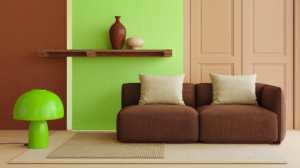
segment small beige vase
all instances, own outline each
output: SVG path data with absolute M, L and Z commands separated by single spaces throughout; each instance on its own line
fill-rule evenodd
M 130 47 L 131 50 L 140 50 L 138 49 L 144 45 L 144 40 L 141 38 L 129 38 L 126 40 L 126 44 L 129 48 Z

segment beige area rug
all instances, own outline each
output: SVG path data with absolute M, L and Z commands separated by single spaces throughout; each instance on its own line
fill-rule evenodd
M 164 158 L 58 158 L 47 158 L 48 154 L 49 155 L 58 148 L 78 133 L 75 132 L 59 131 L 49 136 L 49 146 L 44 149 L 30 149 L 28 150 L 8 163 L 287 163 L 287 161 L 281 156 L 271 147 L 267 144 L 207 144 L 201 143 L 179 144 L 164 144 L 165 151 L 164 152 Z
M 164 158 L 164 143 L 123 143 L 118 141 L 115 133 L 78 133 L 49 155 L 48 158 Z

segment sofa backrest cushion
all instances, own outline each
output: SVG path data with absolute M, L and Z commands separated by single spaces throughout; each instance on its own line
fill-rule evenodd
M 200 83 L 195 85 L 196 108 L 201 107 L 199 106 L 210 105 L 213 101 L 213 93 L 212 84 L 210 83 Z M 257 83 L 256 83 L 256 94 L 258 105 L 261 105 L 261 94 L 263 87 L 267 84 Z
M 122 85 L 122 108 L 127 106 L 134 105 L 138 105 L 139 103 L 141 92 L 141 84 L 139 83 L 127 83 Z M 190 83 L 183 83 L 183 89 L 182 94 L 185 105 L 195 108 L 195 85 Z

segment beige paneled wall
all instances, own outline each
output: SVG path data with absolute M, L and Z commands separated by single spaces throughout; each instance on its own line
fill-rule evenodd
M 209 73 L 214 73 L 228 75 L 245 75 L 258 73 L 257 82 L 269 84 L 282 87 L 286 94 L 287 108 L 287 129 L 293 129 L 293 98 L 294 94 L 293 89 L 293 15 L 293 0 L 191 0 L 191 30 L 191 46 L 190 81 L 193 83 L 203 83 L 210 82 Z

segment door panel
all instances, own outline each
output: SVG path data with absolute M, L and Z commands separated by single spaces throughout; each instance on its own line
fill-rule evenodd
M 192 0 L 191 3 L 191 83 L 197 83 L 210 82 L 209 73 L 215 73 L 227 75 L 241 75 L 241 0 Z
M 251 64 L 252 66 L 252 73 L 250 74 L 259 74 L 257 77 L 257 81 L 259 81 L 261 83 L 266 83 L 281 87 L 284 90 L 286 90 L 286 81 L 285 77 L 286 71 L 286 64 L 282 63 L 277 64 L 269 63 L 260 63 L 258 64 Z M 269 74 L 276 74 L 276 77 L 275 77 Z M 287 97 L 287 94 L 286 95 Z
M 262 0 L 256 1 L 258 0 L 253 0 L 250 5 L 252 5 L 251 12 L 253 14 L 250 14 L 252 23 L 251 27 L 253 36 L 253 55 L 261 54 L 261 55 L 265 54 L 269 54 L 272 56 L 284 56 L 285 54 L 284 49 L 285 51 L 285 44 L 286 40 L 284 38 L 286 34 L 284 26 L 285 24 L 285 0 Z
M 199 63 L 201 64 L 197 64 L 197 72 L 199 72 L 198 78 L 197 81 L 201 81 L 196 83 L 211 83 L 210 78 L 208 74 L 211 73 L 226 75 L 233 75 L 233 64 L 219 63 L 214 63 L 210 64 L 210 63 L 205 64 Z
M 257 74 L 257 82 L 264 83 L 281 87 L 285 92 L 287 107 L 287 129 L 293 129 L 293 0 L 243 0 L 243 33 L 242 40 L 243 44 L 242 69 L 242 74 L 247 75 L 255 73 Z

